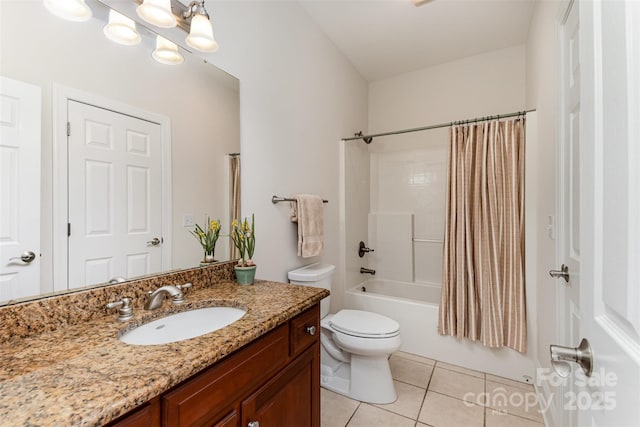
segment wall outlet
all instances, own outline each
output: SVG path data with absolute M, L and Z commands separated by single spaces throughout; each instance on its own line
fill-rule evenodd
M 184 214 L 183 217 L 183 226 L 186 227 L 193 227 L 195 224 L 194 218 L 193 214 Z

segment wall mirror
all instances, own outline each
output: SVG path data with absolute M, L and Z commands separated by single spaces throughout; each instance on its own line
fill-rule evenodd
M 40 1 L 0 1 L 0 181 L 0 304 L 93 286 L 103 286 L 111 279 L 130 279 L 159 272 L 198 266 L 205 253 L 191 231 L 196 223 L 205 227 L 206 217 L 221 221 L 222 231 L 213 257 L 218 261 L 229 260 L 228 230 L 234 204 L 230 189 L 235 183 L 233 176 L 239 157 L 239 80 L 181 48 L 184 61 L 181 65 L 158 64 L 151 55 L 156 43 L 154 31 L 137 24 L 142 40 L 137 46 L 123 46 L 112 42 L 102 34 L 110 9 L 103 3 L 88 1 L 94 16 L 87 22 L 68 22 L 50 14 Z M 38 141 L 27 149 L 21 139 Z M 125 240 L 115 236 L 125 233 Z

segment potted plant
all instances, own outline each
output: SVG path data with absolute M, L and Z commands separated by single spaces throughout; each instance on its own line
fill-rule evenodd
M 194 230 L 189 232 L 199 241 L 204 253 L 204 257 L 200 264 L 206 265 L 215 261 L 214 255 L 215 253 L 215 248 L 219 235 L 221 229 L 220 220 L 212 220 L 207 216 L 207 221 L 204 227 L 202 227 L 198 224 L 195 225 Z
M 246 218 L 241 222 L 236 219 L 232 220 L 230 236 L 240 255 L 240 258 L 235 268 L 237 283 L 251 285 L 254 281 L 256 266 L 252 259 L 255 249 L 254 216 L 252 213 L 252 220 L 250 225 Z

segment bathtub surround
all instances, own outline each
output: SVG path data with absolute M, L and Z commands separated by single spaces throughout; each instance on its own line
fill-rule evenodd
M 488 347 L 510 347 L 522 353 L 526 352 L 526 329 L 524 275 L 524 178 L 525 118 L 512 120 L 496 120 L 465 126 L 457 126 L 450 129 L 449 162 L 448 173 L 442 295 L 439 311 L 439 333 L 481 342 Z
M 378 277 L 393 280 L 410 282 L 414 281 L 414 253 L 413 246 L 414 224 L 414 215 L 410 212 L 376 212 L 368 214 L 368 241 L 376 251 L 369 254 L 366 263 L 369 267 L 375 269 Z

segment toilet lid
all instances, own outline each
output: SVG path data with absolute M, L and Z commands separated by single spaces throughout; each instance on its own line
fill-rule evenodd
M 371 312 L 356 310 L 341 310 L 333 316 L 329 322 L 330 327 L 339 332 L 359 337 L 372 338 L 383 338 L 396 336 L 399 332 L 399 325 L 396 321 L 384 316 Z

